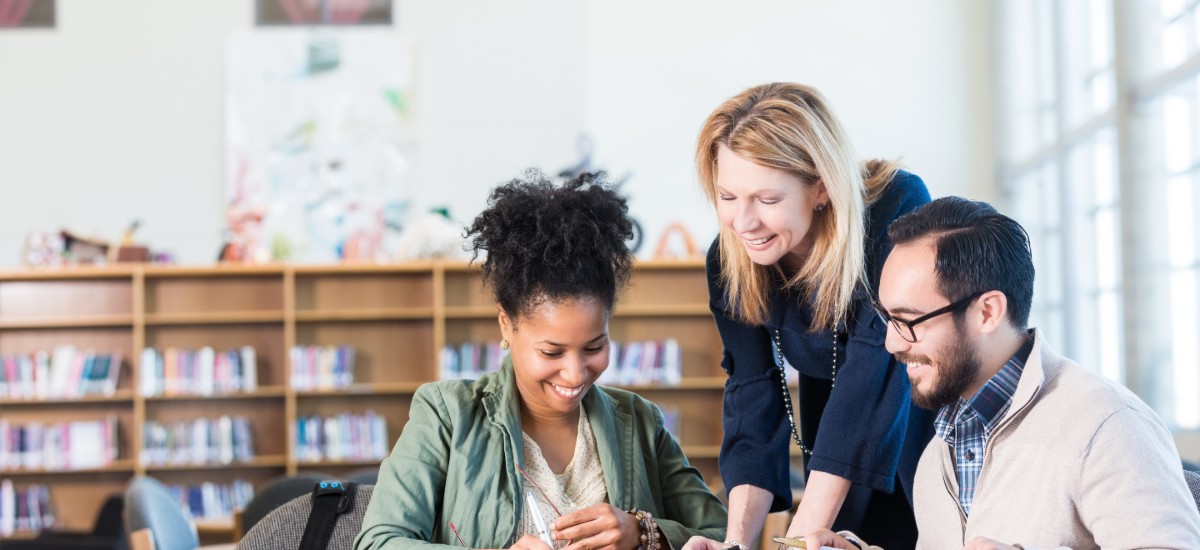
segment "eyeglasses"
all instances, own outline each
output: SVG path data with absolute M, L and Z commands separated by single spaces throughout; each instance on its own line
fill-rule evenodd
M 979 291 L 954 302 L 946 306 L 911 320 L 902 320 L 891 315 L 877 302 L 873 304 L 878 316 L 886 323 L 890 324 L 905 341 L 915 343 L 917 339 L 914 328 L 916 325 L 944 314 L 960 310 L 988 291 Z

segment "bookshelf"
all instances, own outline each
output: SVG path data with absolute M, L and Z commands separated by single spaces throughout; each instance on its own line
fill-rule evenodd
M 379 462 L 370 460 L 306 461 L 295 455 L 297 418 L 372 411 L 386 420 L 389 451 L 408 418 L 408 409 L 417 386 L 439 377 L 439 355 L 444 346 L 498 341 L 497 308 L 481 285 L 481 272 L 461 262 L 426 261 L 391 265 L 177 267 L 128 265 L 55 271 L 0 272 L 0 354 L 43 352 L 62 344 L 121 352 L 125 359 L 115 393 L 74 399 L 21 400 L 0 396 L 0 410 L 7 421 L 65 421 L 117 417 L 119 436 L 117 460 L 105 467 L 80 471 L 0 471 L 19 487 L 40 482 L 49 486 L 61 528 L 88 529 L 106 494 L 122 490 L 133 475 L 149 474 L 175 486 L 244 479 L 257 486 L 278 475 L 312 471 L 338 476 Z M 680 384 L 627 386 L 676 414 L 675 432 L 690 460 L 714 487 L 719 484 L 716 462 L 722 435 L 720 409 L 725 377 L 719 365 L 722 345 L 709 311 L 703 259 L 639 262 L 610 322 L 611 337 L 618 342 L 676 339 L 683 363 Z M 206 346 L 221 350 L 252 346 L 256 353 L 258 385 L 256 391 L 221 395 L 144 396 L 139 385 L 143 347 L 197 349 Z M 223 415 L 246 417 L 253 433 L 254 459 L 229 465 L 187 464 L 148 464 L 142 457 L 144 422 L 172 423 Z M 295 346 L 354 346 L 354 384 L 338 389 L 295 390 L 291 385 L 289 351 Z M 228 539 L 232 525 L 206 520 L 204 532 L 208 540 Z

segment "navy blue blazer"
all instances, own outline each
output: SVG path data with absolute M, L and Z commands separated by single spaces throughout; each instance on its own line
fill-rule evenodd
M 877 293 L 882 266 L 893 245 L 885 232 L 892 221 L 931 200 L 926 186 L 918 176 L 900 170 L 877 201 L 866 209 L 866 270 L 870 291 L 857 294 L 837 342 L 838 372 L 832 392 L 827 382 L 815 394 L 802 386 L 800 402 L 795 404 L 803 421 L 802 439 L 812 451 L 805 468 L 833 474 L 874 490 L 891 492 L 899 479 L 911 504 L 911 484 L 920 455 L 932 432 L 928 414 L 916 412 L 912 422 L 920 424 L 910 431 L 911 394 L 905 367 L 885 350 L 886 324 L 873 312 L 870 297 Z M 777 279 L 769 299 L 770 314 L 766 326 L 753 326 L 734 321 L 720 277 L 719 241 L 714 241 L 706 257 L 710 303 L 724 347 L 722 366 L 728 375 L 723 399 L 723 440 L 718 463 L 726 489 L 747 483 L 773 493 L 772 512 L 790 508 L 789 459 L 790 430 L 781 393 L 779 375 L 769 338 L 779 329 L 785 358 L 806 378 L 830 380 L 833 360 L 833 332 L 827 329 L 810 332 L 813 310 L 811 302 L 795 293 L 781 290 Z

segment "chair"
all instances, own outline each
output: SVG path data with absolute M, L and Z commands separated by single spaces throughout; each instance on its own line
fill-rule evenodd
M 1200 510 L 1200 473 L 1194 472 L 1196 471 L 1184 470 L 1184 476 L 1188 487 L 1197 506 L 1198 510 Z
M 237 544 L 237 550 L 293 550 L 299 546 L 312 506 L 312 497 L 310 493 L 295 498 L 272 511 L 247 532 L 245 537 Z M 355 490 L 352 504 L 346 512 L 338 516 L 327 547 L 328 550 L 351 550 L 354 540 L 361 528 L 366 510 L 373 492 L 373 485 L 358 485 Z
M 162 483 L 150 477 L 139 476 L 132 481 L 125 494 L 125 527 L 130 536 L 131 550 L 194 550 L 199 547 L 199 540 L 195 525 L 186 515 L 181 505 Z
M 44 531 L 33 539 L 4 541 L 3 546 L 4 550 L 128 550 L 128 542 L 122 520 L 124 495 L 116 494 L 109 497 L 103 504 L 90 532 Z
M 295 476 L 285 476 L 273 479 L 269 481 L 256 491 L 254 495 L 244 508 L 235 514 L 235 539 L 246 533 L 273 510 L 298 496 L 305 495 L 313 490 L 314 483 L 327 479 L 331 479 L 331 476 L 319 473 L 303 473 Z

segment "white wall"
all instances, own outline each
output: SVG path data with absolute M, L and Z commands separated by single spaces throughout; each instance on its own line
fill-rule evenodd
M 695 180 L 691 153 L 699 123 L 718 102 L 752 84 L 789 79 L 815 85 L 829 96 L 864 156 L 904 156 L 908 167 L 925 177 L 935 195 L 963 193 L 992 199 L 986 26 L 977 3 L 948 0 L 886 1 L 751 0 L 737 3 L 709 0 L 685 2 L 396 0 L 397 28 L 418 38 L 420 53 L 421 188 L 413 197 L 420 206 L 448 205 L 455 217 L 466 222 L 484 206 L 488 189 L 530 165 L 555 171 L 576 161 L 576 136 L 585 131 L 595 136 L 598 161 L 618 174 L 631 171 L 632 210 L 646 227 L 651 247 L 665 223 L 683 220 L 704 243 L 715 234 L 715 224 Z M 59 25 L 56 30 L 0 32 L 0 259 L 0 265 L 14 265 L 23 235 L 30 230 L 71 226 L 115 237 L 131 219 L 142 219 L 141 241 L 175 251 L 185 263 L 209 262 L 216 253 L 223 221 L 222 149 L 223 51 L 230 31 L 252 27 L 253 7 L 247 0 L 188 2 L 175 0 L 58 0 Z
M 700 124 L 720 102 L 752 85 L 775 81 L 794 81 L 816 86 L 829 98 L 862 157 L 904 157 L 906 167 L 924 178 L 934 194 L 980 194 L 991 188 L 991 157 L 988 112 L 985 20 L 977 3 L 953 0 L 889 1 L 749 0 L 735 3 L 716 0 L 693 1 L 684 11 L 660 2 L 606 0 L 589 3 L 588 122 L 615 171 L 633 169 L 636 178 L 631 184 L 633 209 L 655 237 L 670 220 L 686 221 L 706 247 L 718 230 L 710 208 L 698 186 L 693 165 L 695 141 Z

